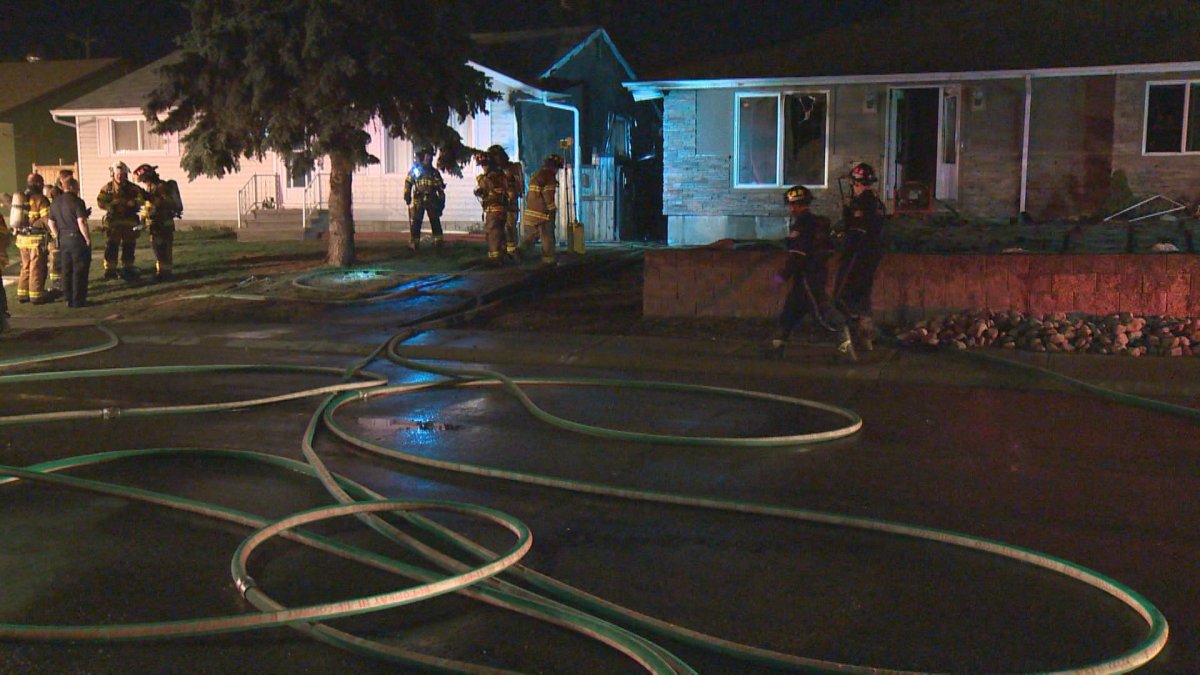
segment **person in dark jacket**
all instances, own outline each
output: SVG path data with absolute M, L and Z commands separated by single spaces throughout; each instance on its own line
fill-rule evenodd
M 874 276 L 883 256 L 882 236 L 886 213 L 885 208 L 872 187 L 877 181 L 875 171 L 869 164 L 859 163 L 852 168 L 849 175 L 852 194 L 843 211 L 845 242 L 835 281 L 835 296 L 839 310 L 847 315 L 854 339 L 860 348 L 869 351 L 873 348 L 874 330 L 871 301 Z
M 853 346 L 843 319 L 831 305 L 826 289 L 828 278 L 828 263 L 833 254 L 830 238 L 830 220 L 812 212 L 810 207 L 813 200 L 812 192 L 803 186 L 794 186 L 787 191 L 784 198 L 791 215 L 786 244 L 788 253 L 786 265 L 773 277 L 777 286 L 790 280 L 792 284 L 779 317 L 779 331 L 771 344 L 771 352 L 780 356 L 792 332 L 804 318 L 811 315 L 823 328 L 838 335 L 838 352 L 854 360 Z
M 65 191 L 51 203 L 48 221 L 51 232 L 58 242 L 61 256 L 63 293 L 68 307 L 79 308 L 87 305 L 88 283 L 92 249 L 91 235 L 88 224 L 89 210 L 79 195 L 79 182 L 72 177 L 65 181 Z

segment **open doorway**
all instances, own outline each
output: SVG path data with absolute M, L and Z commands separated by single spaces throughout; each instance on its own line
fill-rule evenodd
M 927 207 L 933 199 L 954 200 L 958 198 L 958 133 L 960 92 L 957 87 L 935 87 L 894 88 L 890 94 L 887 155 L 888 159 L 885 187 L 888 195 L 897 197 L 897 204 L 906 199 L 918 206 L 922 193 Z

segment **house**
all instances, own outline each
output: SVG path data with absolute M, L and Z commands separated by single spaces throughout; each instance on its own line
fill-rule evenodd
M 586 163 L 613 153 L 604 142 L 611 120 L 621 120 L 633 106 L 632 96 L 621 85 L 633 75 L 603 29 L 560 29 L 549 32 L 475 35 L 481 58 L 470 64 L 489 77 L 500 99 L 489 102 L 484 112 L 456 125 L 467 146 L 485 148 L 498 143 L 531 174 L 549 152 L 564 153 L 558 142 L 565 138 L 581 139 L 565 154 L 578 176 Z M 216 179 L 201 176 L 189 182 L 179 163 L 182 151 L 178 134 L 160 136 L 150 133 L 140 108 L 159 81 L 158 69 L 178 56 L 173 54 L 53 110 L 53 118 L 73 125 L 77 131 L 83 196 L 96 195 L 108 177 L 107 166 L 120 159 L 132 168 L 142 163 L 156 164 L 162 177 L 179 180 L 185 203 L 183 226 L 239 227 L 239 237 L 291 237 L 317 236 L 328 191 L 328 174 L 319 167 L 310 175 L 289 176 L 281 158 L 270 153 L 261 160 L 242 158 L 239 172 Z M 402 198 L 404 177 L 414 161 L 411 141 L 390 137 L 378 118 L 368 125 L 369 152 L 380 162 L 357 169 L 353 181 L 353 205 L 357 233 L 407 233 L 408 215 Z M 442 223 L 445 230 L 466 232 L 481 229 L 481 211 L 473 193 L 478 167 L 466 166 L 462 177 L 447 176 L 447 204 Z M 612 224 L 596 232 L 613 232 Z
M 75 136 L 71 129 L 54 123 L 47 111 L 122 75 L 122 61 L 114 58 L 47 60 L 32 59 L 0 63 L 0 192 L 11 193 L 22 189 L 33 165 L 75 164 L 77 156 Z
M 1193 3 L 1171 0 L 1131 3 L 1103 0 L 1088 3 L 931 0 L 923 3 L 898 3 L 892 14 L 786 44 L 706 63 L 673 65 L 626 85 L 636 99 L 663 102 L 664 206 L 670 244 L 703 244 L 726 238 L 782 238 L 787 214 L 779 195 L 790 185 L 802 183 L 815 191 L 815 210 L 839 218 L 844 176 L 855 162 L 870 162 L 881 176 L 880 193 L 892 211 L 950 209 L 964 217 L 1052 219 L 1103 215 L 1115 173 L 1122 172 L 1135 196 L 1163 195 L 1187 204 L 1200 197 L 1200 43 L 1193 35 L 1200 13 Z

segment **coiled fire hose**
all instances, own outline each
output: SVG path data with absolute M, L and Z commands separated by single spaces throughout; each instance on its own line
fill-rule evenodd
M 341 503 L 272 522 L 256 516 L 129 487 L 53 475 L 61 470 L 100 461 L 114 461 L 162 453 L 206 452 L 198 449 L 160 449 L 107 453 L 26 468 L 0 467 L 9 480 L 34 480 L 180 508 L 260 529 L 237 552 L 231 569 L 236 583 L 261 614 L 126 626 L 71 627 L 0 625 L 0 637 L 27 639 L 141 639 L 182 636 L 287 624 L 355 652 L 433 669 L 466 672 L 491 672 L 487 667 L 441 659 L 357 638 L 315 622 L 356 612 L 349 607 L 402 605 L 425 593 L 460 592 L 568 627 L 607 643 L 651 672 L 690 672 L 689 668 L 668 652 L 609 621 L 614 621 L 732 656 L 779 667 L 841 672 L 901 672 L 875 667 L 821 661 L 734 643 L 649 618 L 587 594 L 516 564 L 528 546 L 528 534 L 517 521 L 478 506 L 387 500 L 328 472 L 312 445 L 322 425 L 343 440 L 386 457 L 438 468 L 580 492 L 835 525 L 945 543 L 1012 559 L 1059 573 L 1108 593 L 1138 613 L 1149 627 L 1142 641 L 1121 655 L 1062 672 L 1085 673 L 1124 672 L 1150 661 L 1166 644 L 1168 628 L 1160 612 L 1137 593 L 1097 573 L 1064 560 L 1009 545 L 955 533 L 869 519 L 774 506 L 638 490 L 431 460 L 358 438 L 338 424 L 334 415 L 339 408 L 378 396 L 392 396 L 436 386 L 502 386 L 539 419 L 565 429 L 624 441 L 757 447 L 818 442 L 855 433 L 862 423 L 853 412 L 823 404 L 812 406 L 843 418 L 850 424 L 834 431 L 769 438 L 684 438 L 604 429 L 564 420 L 539 409 L 520 388 L 539 385 L 628 386 L 659 390 L 673 389 L 809 405 L 815 402 L 737 390 L 657 383 L 590 380 L 512 378 L 481 368 L 451 369 L 404 359 L 398 345 L 411 331 L 395 336 L 358 364 L 345 370 L 314 368 L 307 373 L 368 377 L 368 382 L 347 383 L 265 398 L 221 404 L 125 409 L 120 415 L 185 413 L 239 408 L 314 395 L 327 396 L 312 417 L 302 444 L 309 466 L 266 455 L 219 450 L 228 456 L 267 462 L 318 477 Z M 273 601 L 246 576 L 244 566 L 255 545 L 270 536 L 283 536 L 421 581 L 420 590 L 287 610 Z M 396 542 L 407 542 L 416 550 L 428 549 L 374 513 L 404 509 L 405 520 L 457 544 L 466 557 L 491 561 L 475 568 L 457 558 L 426 551 L 440 571 L 418 570 L 291 528 L 328 517 L 355 514 Z M 443 509 L 477 516 L 511 530 L 519 540 L 507 553 L 493 554 L 415 512 L 424 509 Z M 30 379 L 165 374 L 173 371 L 272 370 L 273 366 L 203 366 L 99 370 L 0 376 L 0 385 Z M 390 386 L 362 369 L 382 354 L 400 365 L 440 375 L 442 379 L 412 385 Z M 112 416 L 92 410 L 0 417 L 0 425 Z M 581 609 L 574 609 L 515 587 L 494 575 L 505 572 Z M 116 336 L 102 328 L 110 338 L 108 348 L 115 346 Z M 55 353 L 44 360 L 69 357 Z

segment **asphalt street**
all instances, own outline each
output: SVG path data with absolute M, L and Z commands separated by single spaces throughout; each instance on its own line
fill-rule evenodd
M 322 428 L 311 445 L 330 469 L 391 499 L 452 501 L 496 509 L 528 525 L 533 542 L 521 565 L 623 606 L 712 636 L 813 659 L 885 668 L 947 672 L 1044 671 L 1098 663 L 1133 649 L 1148 635 L 1143 617 L 1107 593 L 1045 569 L 962 547 L 804 519 L 623 499 L 509 479 L 514 474 L 953 531 L 1048 554 L 1108 576 L 1160 609 L 1171 629 L 1164 649 L 1141 672 L 1195 673 L 1200 662 L 1200 537 L 1200 461 L 1193 417 L 1099 398 L 1036 371 L 958 357 L 881 348 L 854 366 L 831 363 L 824 349 L 800 347 L 781 361 L 763 359 L 758 346 L 740 342 L 481 332 L 441 327 L 407 336 L 398 354 L 443 366 L 495 369 L 513 377 L 690 383 L 813 400 L 852 410 L 864 421 L 859 432 L 825 443 L 771 447 L 632 442 L 566 431 L 540 422 L 499 386 L 438 386 L 350 400 L 331 414 L 335 424 L 368 443 L 409 452 L 409 458 L 371 454 Z M 344 312 L 316 324 L 108 323 L 120 343 L 111 349 L 46 363 L 0 367 L 0 376 L 39 372 L 42 377 L 0 382 L 4 418 L 76 410 L 97 412 L 83 418 L 0 424 L 0 456 L 13 467 L 118 450 L 180 448 L 60 472 L 192 498 L 274 519 L 335 501 L 312 476 L 228 454 L 237 449 L 302 461 L 305 432 L 323 396 L 188 414 L 142 414 L 142 408 L 243 401 L 344 382 L 341 371 L 365 358 L 404 323 L 376 307 L 354 322 Z M 0 484 L 0 622 L 9 625 L 104 625 L 252 614 L 230 574 L 231 558 L 251 528 L 112 496 L 23 479 Z M 321 643 L 288 627 L 273 627 L 180 639 L 117 641 L 3 639 L 0 643 L 0 672 L 173 673 L 396 672 L 397 665 Z M 638 672 L 634 660 L 600 641 L 461 594 L 330 622 L 347 632 L 449 659 L 522 672 Z M 790 402 L 667 389 L 634 389 L 608 384 L 530 383 L 523 389 L 543 410 L 582 424 L 669 436 L 758 438 L 822 432 L 846 423 L 837 415 Z M 328 603 L 410 587 L 413 582 L 289 542 L 271 540 L 248 561 L 255 583 L 288 608 Z M 1200 365 L 1192 360 L 1024 356 L 1017 360 L 1133 394 L 1200 408 Z M 14 319 L 15 332 L 0 339 L 0 361 L 81 348 L 107 340 L 95 326 Z M 634 627 L 703 673 L 777 672 L 770 668 Z M 416 563 L 353 518 L 311 526 L 329 538 Z M 498 552 L 514 544 L 513 534 L 472 514 L 430 516 Z M 258 364 L 261 370 L 143 372 L 53 380 L 56 370 Z M 418 385 L 435 376 L 378 357 L 365 368 L 396 385 Z M 282 371 L 279 366 L 327 366 L 326 373 Z M 459 469 L 486 467 L 490 476 Z

